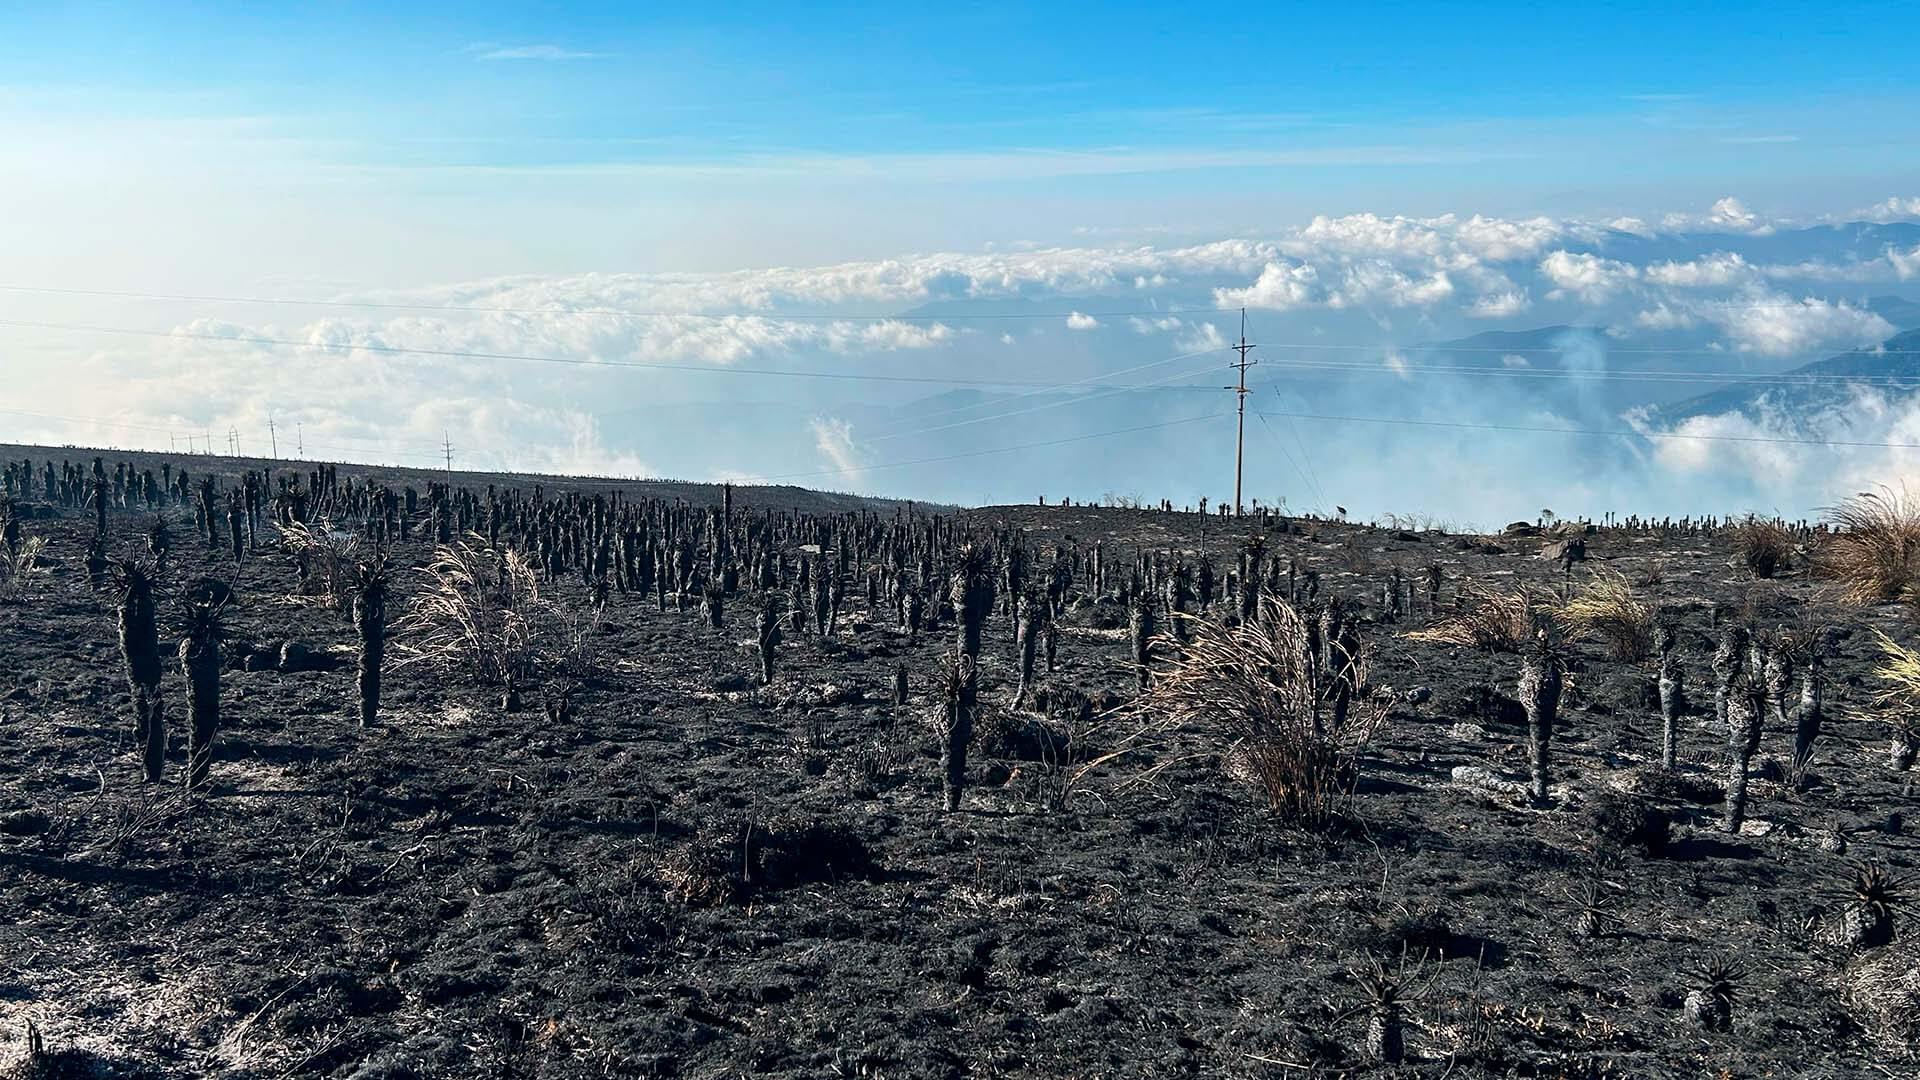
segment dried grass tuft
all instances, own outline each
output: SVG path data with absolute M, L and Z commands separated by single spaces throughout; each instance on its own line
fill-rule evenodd
M 25 537 L 13 546 L 0 544 L 0 599 L 10 600 L 23 598 L 36 580 L 45 576 L 48 571 L 41 563 L 41 557 L 47 542 L 41 537 Z
M 1871 954 L 1846 970 L 1844 992 L 1852 1013 L 1881 1045 L 1910 1057 L 1920 1040 L 1920 946 L 1912 941 L 1903 940 Z
M 1638 662 L 1647 658 L 1652 650 L 1655 621 L 1654 607 L 1638 598 L 1625 574 L 1603 569 L 1559 610 L 1559 620 L 1568 630 L 1577 635 L 1596 638 L 1603 642 L 1614 659 L 1626 662 Z
M 464 671 L 486 686 L 522 686 L 541 664 L 558 615 L 553 605 L 541 597 L 533 568 L 516 551 L 497 551 L 459 541 L 438 547 L 432 559 L 420 570 L 427 582 L 393 626 L 399 658 L 396 668 L 422 663 Z
M 1495 652 L 1516 653 L 1533 638 L 1534 614 L 1551 602 L 1545 594 L 1525 587 L 1509 592 L 1491 591 L 1471 582 L 1463 582 L 1458 597 L 1462 610 L 1444 615 L 1432 626 L 1407 633 L 1407 639 L 1426 643 L 1477 648 Z
M 1736 554 L 1747 569 L 1759 578 L 1771 578 L 1778 572 L 1791 566 L 1795 546 L 1793 533 L 1778 521 L 1750 515 L 1732 528 L 1733 545 Z
M 1897 599 L 1912 586 L 1920 567 L 1920 502 L 1901 489 L 1882 488 L 1881 493 L 1865 492 L 1846 498 L 1824 511 L 1824 520 L 1836 530 L 1813 555 L 1813 569 L 1818 575 L 1839 584 L 1843 598 L 1854 604 L 1877 604 Z
M 1224 759 L 1263 793 L 1275 815 L 1290 823 L 1316 828 L 1332 821 L 1353 791 L 1360 753 L 1384 719 L 1388 708 L 1368 687 L 1365 649 L 1343 634 L 1348 648 L 1331 642 L 1322 654 L 1313 649 L 1306 622 L 1292 606 L 1272 596 L 1263 598 L 1258 617 L 1231 628 L 1194 616 L 1178 616 L 1188 628 L 1189 640 L 1167 663 L 1132 710 L 1146 720 L 1146 733 L 1164 735 L 1190 724 L 1224 741 Z
M 360 560 L 361 539 L 356 534 L 336 528 L 324 519 L 311 522 L 295 522 L 279 526 L 282 548 L 291 555 L 302 571 L 299 589 L 288 598 L 295 603 L 346 611 L 357 586 L 356 570 Z
M 1900 706 L 1904 712 L 1920 704 L 1920 653 L 1899 644 L 1877 628 L 1869 627 L 1880 653 L 1880 661 L 1871 670 L 1870 674 L 1885 685 L 1871 695 L 1871 702 L 1877 707 Z

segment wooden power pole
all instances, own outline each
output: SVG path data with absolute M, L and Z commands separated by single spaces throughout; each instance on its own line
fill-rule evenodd
M 1258 363 L 1249 360 L 1248 355 L 1253 346 L 1246 341 L 1246 314 L 1244 307 L 1240 310 L 1241 320 L 1241 331 L 1238 345 L 1231 346 L 1239 355 L 1238 361 L 1230 365 L 1238 371 L 1237 385 L 1225 388 L 1236 392 L 1237 410 L 1236 453 L 1234 495 L 1234 516 L 1239 517 L 1242 513 L 1242 481 L 1243 473 L 1245 397 L 1250 392 L 1246 384 L 1246 369 Z

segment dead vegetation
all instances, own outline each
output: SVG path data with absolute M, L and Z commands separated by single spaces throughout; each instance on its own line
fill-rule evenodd
M 1523 586 L 1507 591 L 1491 590 L 1472 581 L 1462 581 L 1456 599 L 1459 610 L 1443 614 L 1431 626 L 1406 634 L 1409 640 L 1423 643 L 1475 648 L 1494 652 L 1516 653 L 1533 638 L 1534 615 L 1552 602 L 1543 591 Z
M 1794 535 L 1781 521 L 1750 515 L 1731 529 L 1734 550 L 1742 565 L 1757 577 L 1765 579 L 1791 567 L 1795 548 Z
M 1837 583 L 1845 600 L 1862 605 L 1884 603 L 1900 598 L 1913 584 L 1920 567 L 1920 503 L 1903 489 L 1882 488 L 1880 492 L 1863 492 L 1847 498 L 1824 510 L 1825 522 L 1835 530 L 1814 553 L 1813 569 L 1819 576 Z
M 1341 811 L 1357 777 L 1359 754 L 1386 716 L 1386 707 L 1367 682 L 1367 657 L 1350 625 L 1329 619 L 1333 633 L 1317 632 L 1289 603 L 1268 596 L 1262 600 L 1257 618 L 1233 627 L 1186 615 L 1190 640 L 1161 668 L 1137 704 L 1138 713 L 1149 720 L 1148 733 L 1165 738 L 1181 725 L 1194 724 L 1220 741 L 1214 746 L 1231 768 L 1237 765 L 1262 793 L 1272 811 L 1285 822 L 1311 827 L 1324 826 Z
M 479 548 L 462 541 L 440 546 L 421 571 L 425 583 L 393 626 L 399 658 L 395 669 L 422 664 L 463 672 L 482 685 L 515 688 L 527 683 L 550 644 L 554 607 L 542 598 L 535 571 L 517 551 Z
M 357 535 L 339 528 L 324 519 L 309 522 L 293 521 L 280 526 L 281 547 L 294 559 L 298 574 L 296 590 L 288 596 L 291 602 L 316 605 L 336 610 L 347 610 L 356 591 L 356 568 L 363 556 L 361 539 Z
M 351 537 L 306 528 L 299 603 L 236 609 L 242 643 L 223 664 L 218 628 L 190 623 L 181 666 L 154 674 L 151 637 L 177 641 L 179 581 L 109 569 L 106 544 L 63 533 L 47 611 L 8 608 L 27 657 L 0 699 L 24 765 L 0 792 L 0 880 L 39 945 L 9 976 L 85 1036 L 93 1050 L 238 1074 L 229 1049 L 248 1034 L 248 1075 L 567 1075 L 584 1067 L 624 1074 L 903 1075 L 939 1052 L 918 1029 L 962 1030 L 1016 1002 L 1041 1008 L 1060 1038 L 1031 1040 L 984 1071 L 1074 1076 L 1121 1031 L 1143 1072 L 1236 1074 L 1252 1061 L 1336 1076 L 1382 1066 L 1458 1075 L 1682 1075 L 1709 1053 L 1743 1076 L 1788 1053 L 1863 1059 L 1857 1028 L 1821 1022 L 1843 1005 L 1898 1061 L 1920 1036 L 1902 889 L 1897 778 L 1860 772 L 1855 714 L 1868 675 L 1913 757 L 1908 717 L 1920 710 L 1920 655 L 1882 634 L 1880 667 L 1795 645 L 1775 631 L 1818 594 L 1803 578 L 1729 585 L 1723 556 L 1657 535 L 1560 528 L 1641 578 L 1342 525 L 1339 545 L 1267 526 L 1269 551 L 1188 588 L 1234 542 L 1174 515 L 1130 553 L 1112 526 L 1079 519 L 1050 552 L 1021 532 L 1045 519 L 785 514 L 443 487 L 436 478 L 419 539 L 382 572 L 405 495 L 349 485 L 338 519 L 366 523 L 359 576 L 336 583 Z M 1753 899 L 1800 915 L 1846 844 L 1884 863 L 1803 926 L 1719 903 L 1671 920 L 1665 880 L 1695 892 L 1766 859 Z M 204 1027 L 111 997 L 63 998 L 56 970 L 100 970 L 111 959 L 143 972 L 139 1006 L 209 971 L 244 985 L 199 1005 Z M 1259 938 L 1287 960 L 1234 976 L 1302 1018 L 1256 1030 L 1216 1002 L 1223 942 Z M 1708 698 L 1704 635 L 1750 622 L 1727 660 L 1731 713 L 1714 723 L 1680 693 L 1688 669 Z M 134 776 L 145 745 L 167 746 L 164 703 L 195 764 L 190 783 L 109 788 L 109 768 Z M 1760 735 L 1795 756 L 1754 759 L 1754 828 L 1702 837 L 1741 795 Z M 1800 959 L 1844 952 L 1831 993 L 1782 994 Z M 282 596 L 294 568 L 279 558 L 235 567 L 235 586 Z M 357 671 L 290 662 L 337 634 L 359 637 Z M 506 717 L 467 682 L 530 689 L 546 713 Z M 1823 714 L 1821 663 L 1832 664 L 1840 725 L 1801 784 Z M 734 633 L 674 611 L 669 596 L 727 603 Z M 126 674 L 89 672 L 112 646 L 103 603 L 119 605 Z M 1375 895 L 1391 883 L 1433 901 L 1387 921 Z M 1616 976 L 1660 989 L 1602 999 L 1566 990 Z M 1363 647 L 1361 629 L 1430 615 L 1434 626 Z M 889 1042 L 814 1048 L 811 1032 L 870 1028 Z M 120 589 L 88 592 L 71 553 L 85 547 Z M 1661 679 L 1634 667 L 1654 641 L 1654 595 L 1664 596 Z M 1685 955 L 1732 946 L 1745 964 L 1687 973 Z M 132 923 L 163 909 L 167 931 L 120 953 Z M 1573 666 L 1555 628 L 1605 646 Z M 131 707 L 142 738 L 87 726 Z M 1666 722 L 1665 771 L 1650 763 L 1648 722 Z M 382 664 L 388 601 L 400 674 Z M 53 652 L 94 634 L 93 661 Z M 1462 798 L 1463 769 L 1499 796 Z M 76 883 L 118 906 L 68 902 Z M 1431 567 L 1424 605 L 1406 567 Z M 1472 965 L 1472 991 L 1437 996 Z M 1613 792 L 1640 760 L 1637 795 Z
M 1652 652 L 1655 623 L 1655 608 L 1637 596 L 1631 583 L 1623 573 L 1607 569 L 1597 569 L 1590 581 L 1559 609 L 1558 621 L 1573 634 L 1600 640 L 1614 659 L 1633 664 L 1645 660 Z

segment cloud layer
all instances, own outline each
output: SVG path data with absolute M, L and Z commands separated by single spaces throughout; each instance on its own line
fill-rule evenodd
M 25 438 L 163 445 L 235 428 L 258 445 L 270 419 L 317 455 L 431 464 L 449 439 L 460 463 L 489 468 L 745 477 L 817 474 L 824 483 L 966 502 L 985 497 L 978 463 L 898 470 L 897 461 L 981 453 L 1063 432 L 1074 437 L 1205 415 L 1228 404 L 1198 392 L 1217 387 L 1244 306 L 1264 369 L 1282 389 L 1335 379 L 1297 401 L 1301 411 L 1397 412 L 1607 424 L 1636 375 L 1609 368 L 1608 349 L 1674 349 L 1671 361 L 1713 366 L 1715 354 L 1779 367 L 1841 349 L 1877 344 L 1899 329 L 1867 298 L 1910 293 L 1920 275 L 1920 230 L 1900 224 L 1920 203 L 1896 197 L 1862 215 L 1882 223 L 1817 230 L 1769 220 L 1729 197 L 1698 213 L 1665 215 L 1657 228 L 1635 221 L 1360 214 L 1316 217 L 1300 227 L 1188 245 L 1014 247 L 714 273 L 602 273 L 513 277 L 339 297 L 338 309 L 178 303 L 157 326 L 178 336 L 149 341 L 24 331 L 11 386 L 40 418 L 20 420 Z M 1208 492 L 1183 448 L 1202 436 L 1177 432 L 1145 458 L 1147 436 L 1057 451 L 1019 471 L 993 467 L 989 485 L 1028 473 L 1104 485 L 1103 476 L 1147 478 L 1192 497 Z M 1820 473 L 1780 468 L 1780 451 L 1663 443 L 1609 460 L 1619 486 L 1586 489 L 1658 495 L 1663 477 L 1682 490 L 1706 469 L 1749 470 L 1751 484 Z M 1506 377 L 1442 371 L 1417 345 L 1450 337 L 1567 325 L 1605 327 L 1582 351 L 1492 340 L 1477 357 Z M 1395 485 L 1434 467 L 1433 435 L 1376 437 L 1376 464 L 1404 450 L 1406 469 L 1346 477 L 1380 499 L 1480 498 L 1426 482 Z M 1862 401 L 1854 424 L 1892 432 L 1908 422 L 1901 400 Z M 1765 428 L 1765 417 L 1692 418 L 1703 433 Z M 33 298 L 0 296 L 0 316 L 48 321 Z M 1569 383 L 1580 391 L 1551 406 L 1526 391 Z M 70 323 L 111 323 L 76 298 Z M 256 338 L 337 346 L 326 351 L 259 345 Z

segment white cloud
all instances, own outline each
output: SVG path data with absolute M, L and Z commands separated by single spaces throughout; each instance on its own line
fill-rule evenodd
M 1698 318 L 1688 311 L 1671 307 L 1666 302 L 1659 302 L 1654 308 L 1641 311 L 1634 316 L 1633 322 L 1635 326 L 1650 330 L 1670 330 L 1687 328 L 1698 324 Z
M 1673 472 L 1699 474 L 1726 464 L 1729 457 L 1751 475 L 1768 477 L 1772 484 L 1784 485 L 1796 471 L 1804 455 L 1802 448 L 1790 444 L 1764 441 L 1781 435 L 1779 429 L 1743 414 L 1736 413 L 1691 417 L 1665 432 L 1674 435 L 1696 436 L 1700 438 L 1664 438 L 1653 440 L 1654 461 Z
M 1756 276 L 1755 267 L 1737 253 L 1720 252 L 1687 262 L 1668 261 L 1651 265 L 1645 269 L 1645 280 L 1662 285 L 1684 288 L 1725 287 L 1749 281 Z
M 1797 301 L 1787 296 L 1755 291 L 1743 294 L 1728 301 L 1700 304 L 1696 312 L 1717 325 L 1741 351 L 1784 356 L 1806 353 L 1821 348 L 1873 345 L 1893 335 L 1895 330 L 1885 319 L 1870 311 L 1842 302 L 1835 303 L 1810 296 Z
M 1097 318 L 1075 311 L 1069 314 L 1066 320 L 1067 328 L 1074 330 L 1089 330 L 1097 328 L 1101 325 Z
M 1193 325 L 1189 336 L 1176 340 L 1175 347 L 1180 353 L 1197 353 L 1219 349 L 1225 346 L 1226 340 L 1215 324 L 1211 322 L 1202 322 Z
M 1325 303 L 1331 308 L 1380 306 L 1394 308 L 1431 306 L 1454 295 L 1454 286 L 1446 272 L 1437 272 L 1421 277 L 1411 276 L 1383 260 L 1368 260 L 1346 267 L 1340 287 L 1328 295 Z
M 1497 262 L 1514 261 L 1535 256 L 1566 233 L 1566 226 L 1541 217 L 1518 221 L 1485 218 L 1476 215 L 1460 226 L 1458 235 L 1462 246 L 1486 259 Z
M 1564 234 L 1565 226 L 1544 217 L 1515 221 L 1475 215 L 1462 222 L 1452 214 L 1423 219 L 1363 213 L 1339 217 L 1317 217 L 1280 245 L 1283 251 L 1300 257 L 1337 256 L 1446 259 L 1463 255 L 1494 261 L 1510 261 L 1533 256 Z
M 1920 196 L 1906 198 L 1898 197 L 1890 197 L 1882 202 L 1855 212 L 1851 217 L 1855 219 L 1883 223 L 1920 219 Z
M 1524 290 L 1513 290 L 1506 292 L 1481 296 L 1468 305 L 1465 313 L 1470 317 L 1484 319 L 1507 319 L 1522 313 L 1530 308 L 1532 302 Z
M 1244 307 L 1277 310 L 1285 310 L 1314 304 L 1322 295 L 1319 282 L 1319 272 L 1309 264 L 1277 261 L 1267 263 L 1253 284 L 1241 289 L 1216 289 L 1214 294 L 1217 305 L 1223 308 Z
M 1705 215 L 1676 213 L 1665 215 L 1663 225 L 1672 232 L 1729 232 L 1763 236 L 1773 231 L 1775 226 L 1750 210 L 1737 197 L 1727 196 L 1715 201 Z
M 1181 319 L 1174 315 L 1154 318 L 1129 317 L 1128 322 L 1131 329 L 1138 334 L 1147 335 L 1178 330 L 1183 324 Z
M 1900 281 L 1906 281 L 1920 274 L 1920 244 L 1911 250 L 1904 253 L 1889 248 L 1886 256 Z
M 1603 303 L 1639 277 L 1639 270 L 1631 264 L 1587 253 L 1579 253 L 1557 250 L 1545 257 L 1539 265 L 1539 271 L 1556 286 L 1550 298 L 1575 297 L 1592 304 Z
M 817 417 L 809 421 L 808 427 L 814 438 L 816 448 L 822 456 L 826 458 L 844 481 L 856 482 L 860 479 L 861 471 L 852 438 L 852 427 L 848 421 L 830 417 Z

